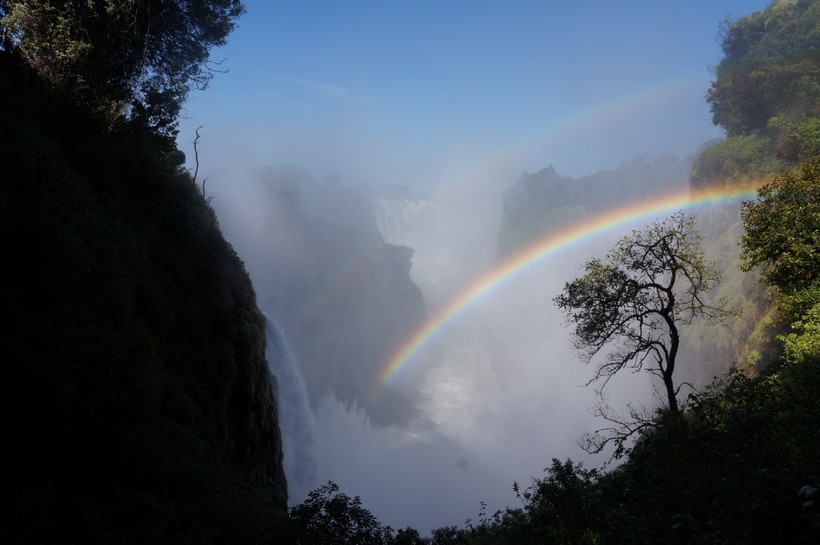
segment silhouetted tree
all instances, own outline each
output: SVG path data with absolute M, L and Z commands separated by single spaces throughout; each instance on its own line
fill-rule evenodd
M 396 534 L 389 543 L 392 545 L 429 545 L 431 540 L 421 537 L 420 533 L 415 529 L 411 527 L 406 527 L 406 528 L 398 530 Z
M 531 542 L 582 545 L 598 542 L 596 538 L 595 526 L 600 523 L 599 517 L 600 507 L 597 502 L 596 482 L 600 475 L 597 470 L 585 470 L 580 463 L 576 464 L 569 460 L 563 462 L 553 458 L 551 465 L 545 469 L 546 476 L 541 479 L 533 479 L 533 484 L 523 492 L 517 492 L 525 504 L 523 509 L 525 524 Z
M 433 530 L 431 534 L 431 545 L 462 545 L 466 543 L 465 534 L 464 530 L 454 526 L 446 526 Z
M 361 506 L 361 500 L 358 496 L 353 498 L 339 491 L 339 486 L 331 481 L 310 492 L 305 502 L 290 508 L 289 515 L 293 542 L 305 545 L 313 544 L 320 545 L 384 545 L 392 540 L 391 528 L 382 526 L 372 513 Z
M 660 378 L 664 385 L 668 409 L 673 413 L 678 411 L 677 395 L 681 386 L 674 383 L 674 374 L 679 344 L 679 325 L 691 323 L 697 317 L 718 320 L 730 314 L 721 301 L 712 304 L 705 299 L 706 294 L 719 282 L 721 276 L 711 263 L 704 258 L 699 235 L 694 228 L 694 218 L 681 211 L 664 220 L 656 222 L 646 228 L 620 240 L 604 260 L 594 259 L 585 264 L 585 275 L 566 284 L 562 293 L 553 299 L 574 325 L 573 344 L 588 364 L 607 347 L 613 348 L 598 361 L 595 374 L 588 384 L 602 379 L 601 392 L 610 379 L 621 369 L 646 370 Z

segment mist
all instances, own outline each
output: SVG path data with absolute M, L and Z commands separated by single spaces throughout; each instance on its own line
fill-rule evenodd
M 515 275 L 466 307 L 448 322 L 385 383 L 379 372 L 423 324 L 500 263 L 505 194 L 525 175 L 553 166 L 556 174 L 581 180 L 631 161 L 651 163 L 669 152 L 682 162 L 702 143 L 718 136 L 703 98 L 709 83 L 708 66 L 718 61 L 717 23 L 737 2 L 698 7 L 690 13 L 665 13 L 652 2 L 621 9 L 597 6 L 588 20 L 568 8 L 533 17 L 534 5 L 508 11 L 495 23 L 491 14 L 476 8 L 477 21 L 459 45 L 447 41 L 446 31 L 459 26 L 460 12 L 414 14 L 403 27 L 396 22 L 408 14 L 370 13 L 372 24 L 356 18 L 363 8 L 357 5 L 337 23 L 286 29 L 289 17 L 304 22 L 309 16 L 292 7 L 270 12 L 250 1 L 249 13 L 226 50 L 231 72 L 215 79 L 210 90 L 193 98 L 181 127 L 180 147 L 191 150 L 187 135 L 204 125 L 198 149 L 200 180 L 224 232 L 250 271 L 262 310 L 280 327 L 304 390 L 291 405 L 296 414 L 283 430 L 291 504 L 301 502 L 311 488 L 332 480 L 392 528 L 414 527 L 423 532 L 477 518 L 483 501 L 489 514 L 519 502 L 512 491 L 513 481 L 525 486 L 555 459 L 569 458 L 595 468 L 608 460 L 608 453 L 592 457 L 579 448 L 577 439 L 603 425 L 591 412 L 596 402 L 595 387 L 586 385 L 593 373 L 571 349 L 568 330 L 552 300 L 588 259 L 604 254 L 632 226 L 575 245 Z M 608 384 L 608 404 L 619 410 L 629 403 L 654 405 L 654 387 L 645 374 L 624 374 Z M 685 187 L 686 176 L 656 183 L 644 179 L 611 188 L 613 194 L 643 196 L 662 187 Z M 313 428 L 298 450 L 287 448 L 295 425 Z M 256 65 L 246 57 L 266 47 L 270 58 Z M 414 31 L 422 51 L 411 54 Z M 282 31 L 280 35 L 263 26 L 266 21 Z
M 289 401 L 291 409 L 279 410 L 287 417 L 295 407 L 303 413 L 282 424 L 291 504 L 303 501 L 308 490 L 332 479 L 348 494 L 362 496 L 364 506 L 395 529 L 409 525 L 426 532 L 445 525 L 459 525 L 478 516 L 481 502 L 487 503 L 487 513 L 519 503 L 512 490 L 513 481 L 525 486 L 555 458 L 569 458 L 596 467 L 605 462 L 609 453 L 592 458 L 577 446 L 578 438 L 602 425 L 590 412 L 596 402 L 595 388 L 586 385 L 592 373 L 570 348 L 569 331 L 551 300 L 567 281 L 579 274 L 581 263 L 604 252 L 621 233 L 611 233 L 567 250 L 524 271 L 466 307 L 408 360 L 386 385 L 379 382 L 379 371 L 416 329 L 409 328 L 379 353 L 382 337 L 373 338 L 365 324 L 358 330 L 333 318 L 336 310 L 320 306 L 309 320 L 315 329 L 306 330 L 296 315 L 315 305 L 317 285 L 332 284 L 352 256 L 368 254 L 363 238 L 378 246 L 412 247 L 414 251 L 409 276 L 420 289 L 428 318 L 434 315 L 473 282 L 497 266 L 503 194 L 507 186 L 497 171 L 472 179 L 473 184 L 443 194 L 439 200 L 425 195 L 410 199 L 406 189 L 349 185 L 335 177 L 317 182 L 305 169 L 290 166 L 214 174 L 206 186 L 226 237 L 244 260 L 253 280 L 262 310 L 280 325 L 309 391 L 314 381 L 313 400 Z M 609 385 L 608 400 L 614 408 L 625 408 L 628 402 L 653 404 L 653 387 L 645 375 L 620 376 Z M 293 215 L 310 225 L 329 223 L 334 233 L 346 233 L 333 241 L 333 249 L 343 257 L 326 261 L 315 255 L 317 247 L 303 227 L 293 228 Z M 364 360 L 347 361 L 339 376 L 330 368 L 347 349 L 363 356 L 379 352 L 375 368 Z M 377 313 L 362 324 L 386 323 L 397 318 L 373 302 L 358 308 L 363 313 Z M 311 425 L 310 443 L 289 425 Z M 352 388 L 342 377 L 355 375 L 365 388 Z M 310 279 L 317 269 L 331 269 L 314 285 Z M 305 367 L 305 357 L 315 357 L 318 370 Z M 293 393 L 283 391 L 293 379 L 278 380 L 283 397 Z M 343 330 L 341 338 L 316 330 Z M 355 202 L 370 203 L 373 209 L 359 209 Z M 297 448 L 288 448 L 295 435 L 300 442 Z M 282 293 L 283 279 L 290 279 L 286 293 Z

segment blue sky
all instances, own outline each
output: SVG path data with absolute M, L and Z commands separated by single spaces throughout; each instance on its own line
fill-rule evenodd
M 712 124 L 705 98 L 713 67 L 721 58 L 717 27 L 724 17 L 737 18 L 769 4 L 763 0 L 619 1 L 550 2 L 546 1 L 290 1 L 246 0 L 247 11 L 226 46 L 213 52 L 212 59 L 225 59 L 226 74 L 217 74 L 207 91 L 192 93 L 181 125 L 180 146 L 192 158 L 193 129 L 203 125 L 200 148 L 203 173 L 229 166 L 294 164 L 309 169 L 319 179 L 336 172 L 346 181 L 397 182 L 426 188 L 446 183 L 449 176 L 480 164 L 502 161 L 509 184 L 521 173 L 553 164 L 561 174 L 579 176 L 614 166 L 643 152 L 687 154 L 703 141 L 721 134 Z

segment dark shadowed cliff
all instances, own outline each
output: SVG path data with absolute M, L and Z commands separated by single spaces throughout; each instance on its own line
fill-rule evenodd
M 6 460 L 0 472 L 0 535 L 5 543 L 256 543 L 276 535 L 284 514 L 286 494 L 275 400 L 265 356 L 264 320 L 256 306 L 254 290 L 241 261 L 221 234 L 214 214 L 181 164 L 181 155 L 167 139 L 133 121 L 107 127 L 63 95 L 47 88 L 31 71 L 0 52 L 0 223 L 3 240 L 0 394 L 0 428 Z

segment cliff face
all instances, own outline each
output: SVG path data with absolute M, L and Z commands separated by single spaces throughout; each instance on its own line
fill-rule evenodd
M 0 431 L 11 459 L 0 472 L 3 536 L 35 542 L 157 542 L 255 542 L 276 532 L 284 514 L 286 494 L 275 400 L 265 356 L 264 321 L 256 306 L 254 290 L 242 263 L 221 235 L 214 215 L 186 173 L 173 146 L 138 126 L 102 127 L 59 95 L 46 89 L 26 70 L 0 58 L 0 222 L 4 243 L 1 340 L 4 363 L 0 369 Z
M 679 160 L 667 154 L 656 158 L 640 157 L 620 165 L 617 169 L 598 172 L 591 175 L 575 179 L 558 175 L 552 165 L 534 174 L 525 174 L 504 193 L 504 212 L 499 237 L 498 254 L 502 257 L 512 254 L 547 235 L 578 224 L 598 213 L 673 191 L 686 188 L 691 165 L 689 160 Z

